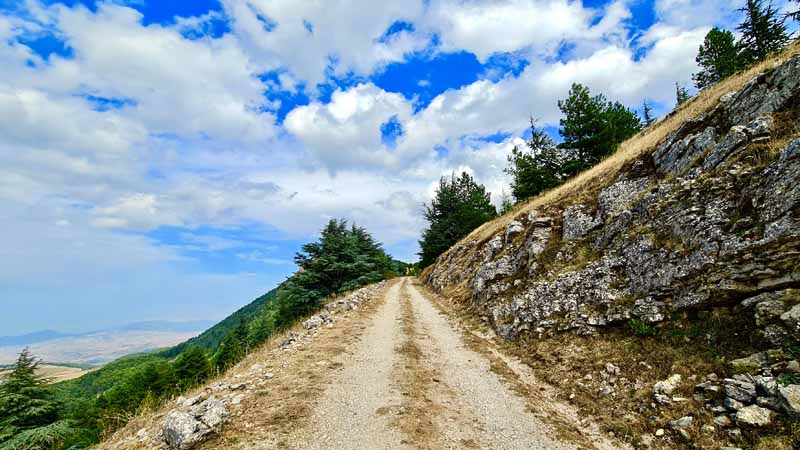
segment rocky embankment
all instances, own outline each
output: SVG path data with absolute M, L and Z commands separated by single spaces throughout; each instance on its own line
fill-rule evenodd
M 743 347 L 762 351 L 728 363 L 728 379 L 711 374 L 697 389 L 697 398 L 717 415 L 718 427 L 768 425 L 776 415 L 800 415 L 798 397 L 800 338 L 800 94 L 800 56 L 796 56 L 749 81 L 737 91 L 724 94 L 712 109 L 684 123 L 639 159 L 626 162 L 612 184 L 585 186 L 578 200 L 557 202 L 534 210 L 525 210 L 492 233 L 474 233 L 441 256 L 422 278 L 431 288 L 470 305 L 505 339 L 543 338 L 565 332 L 591 336 L 625 328 L 647 335 L 667 323 L 685 317 L 712 317 L 722 311 L 742 327 Z M 670 394 L 655 390 L 656 401 L 672 402 Z

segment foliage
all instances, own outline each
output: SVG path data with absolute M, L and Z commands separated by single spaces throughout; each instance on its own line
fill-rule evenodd
M 384 251 L 381 245 L 363 228 L 353 225 L 348 227 L 347 222 L 343 220 L 331 220 L 322 230 L 318 241 L 304 245 L 301 252 L 296 255 L 295 261 L 300 268 L 297 272 L 279 286 L 274 300 L 263 306 L 257 317 L 249 324 L 245 339 L 243 334 L 233 338 L 252 346 L 257 345 L 275 332 L 291 325 L 300 318 L 317 310 L 321 305 L 324 298 L 341 293 L 403 273 L 406 269 L 407 264 L 391 259 Z M 237 345 L 231 341 L 230 345 Z
M 654 336 L 657 331 L 654 327 L 643 321 L 638 319 L 631 319 L 629 322 L 629 326 L 632 332 L 637 336 L 643 337 L 648 336 Z
M 46 385 L 46 381 L 35 373 L 39 363 L 26 347 L 19 356 L 10 373 L 4 377 L 4 381 L 0 386 L 0 442 L 3 442 L 14 436 L 26 431 L 36 429 L 54 422 L 58 419 L 58 409 L 51 392 Z
M 562 153 L 557 147 L 554 141 L 541 128 L 537 128 L 533 119 L 531 125 L 531 138 L 526 142 L 527 150 L 522 150 L 515 146 L 508 158 L 509 165 L 504 171 L 512 176 L 511 188 L 513 196 L 519 201 L 532 197 L 546 190 L 561 184 L 564 178 L 562 169 L 565 161 Z
M 573 158 L 563 166 L 564 173 L 569 176 L 593 166 L 603 158 L 613 153 L 622 142 L 642 129 L 642 124 L 637 115 L 619 102 L 608 101 L 602 94 L 592 95 L 587 87 L 574 82 L 566 99 L 557 103 L 564 116 L 560 121 L 560 134 L 564 141 L 557 147 L 575 152 Z
M 737 30 L 742 34 L 739 43 L 741 60 L 746 65 L 766 59 L 770 54 L 780 50 L 789 43 L 790 39 L 783 20 L 778 11 L 770 2 L 765 5 L 763 0 L 747 0 L 746 5 L 738 10 L 746 14 L 743 22 L 737 26 Z
M 730 31 L 721 29 L 715 27 L 709 31 L 705 37 L 704 41 L 699 48 L 696 61 L 701 70 L 692 76 L 695 85 L 698 89 L 702 89 L 734 74 L 739 68 L 739 56 L 737 47 L 734 36 Z
M 165 351 L 163 354 L 168 357 L 174 357 L 181 353 L 189 347 L 198 347 L 213 352 L 218 348 L 225 336 L 237 327 L 243 321 L 248 323 L 259 316 L 259 312 L 265 304 L 273 300 L 276 296 L 278 288 L 276 288 L 257 298 L 247 305 L 241 308 L 220 322 L 199 335 Z
M 676 82 L 675 87 L 676 85 L 676 106 L 679 106 L 689 100 L 690 96 L 687 89 L 683 86 Z
M 192 346 L 187 349 L 176 358 L 174 365 L 175 373 L 179 386 L 185 390 L 200 384 L 211 377 L 212 371 L 212 367 L 207 354 L 202 348 Z
M 780 385 L 785 386 L 793 384 L 800 384 L 800 374 L 792 373 L 787 372 L 782 374 L 778 377 L 777 381 Z
M 74 448 L 82 443 L 87 444 L 80 441 L 80 431 L 73 427 L 69 420 L 60 420 L 52 423 L 20 432 L 5 442 L 0 442 L 0 450 L 26 450 Z M 78 445 L 69 445 L 74 443 Z
M 426 205 L 424 215 L 429 224 L 422 234 L 422 238 L 419 242 L 420 246 L 421 266 L 427 266 L 434 262 L 437 257 L 466 235 L 482 224 L 496 217 L 496 209 L 491 203 L 490 194 L 483 185 L 478 184 L 468 173 L 464 172 L 459 177 L 452 173 L 450 178 L 442 177 L 430 205 Z
M 643 102 L 642 109 L 644 126 L 648 126 L 655 122 L 655 118 L 653 116 L 652 109 L 649 105 L 646 100 Z
M 223 372 L 237 363 L 246 356 L 249 347 L 248 334 L 248 328 L 243 320 L 237 327 L 225 336 L 213 358 L 214 365 L 218 372 Z

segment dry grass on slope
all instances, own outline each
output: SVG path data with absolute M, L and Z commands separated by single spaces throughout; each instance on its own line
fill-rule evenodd
M 617 151 L 590 169 L 581 173 L 564 184 L 548 191 L 516 207 L 512 211 L 493 221 L 485 223 L 467 236 L 462 242 L 473 240 L 483 241 L 503 229 L 517 216 L 539 208 L 551 206 L 561 206 L 584 202 L 588 196 L 608 185 L 616 178 L 621 168 L 627 163 L 633 161 L 650 152 L 671 133 L 676 130 L 685 122 L 701 114 L 712 110 L 719 102 L 720 97 L 727 93 L 741 89 L 745 83 L 766 70 L 779 66 L 800 53 L 800 42 L 795 42 L 780 53 L 746 70 L 704 90 L 676 110 L 621 144 Z

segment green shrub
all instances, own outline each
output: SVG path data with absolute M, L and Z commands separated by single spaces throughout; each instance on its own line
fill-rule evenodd
M 641 320 L 637 319 L 629 319 L 629 326 L 632 332 L 637 336 L 643 337 L 648 336 L 653 336 L 657 334 L 657 329 L 649 324 Z

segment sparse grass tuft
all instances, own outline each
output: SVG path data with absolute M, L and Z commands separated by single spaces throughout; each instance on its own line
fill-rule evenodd
M 632 332 L 637 336 L 643 337 L 648 336 L 653 336 L 657 334 L 657 329 L 649 324 L 641 320 L 637 319 L 630 319 L 628 325 Z

